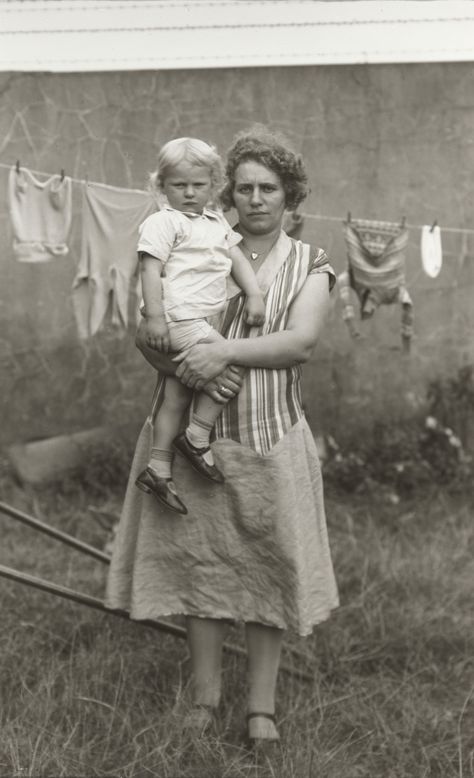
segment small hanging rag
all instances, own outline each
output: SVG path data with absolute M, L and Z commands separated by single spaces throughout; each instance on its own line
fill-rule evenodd
M 73 305 L 79 337 L 85 339 L 94 335 L 104 323 L 110 312 L 110 320 L 113 325 L 123 330 L 127 328 L 129 320 L 129 306 L 134 302 L 137 315 L 140 296 L 139 289 L 137 245 L 138 227 L 145 218 L 157 209 L 156 197 L 150 192 L 140 191 L 84 182 L 82 186 L 82 238 L 80 259 L 72 289 Z
M 357 219 L 344 222 L 343 230 L 347 251 L 348 269 L 339 275 L 339 293 L 343 306 L 343 317 L 352 336 L 356 338 L 360 334 L 355 324 L 355 313 L 351 301 L 351 289 L 355 292 L 359 300 L 361 320 L 369 318 L 381 304 L 390 304 L 399 303 L 401 307 L 401 335 L 404 348 L 408 351 L 413 333 L 413 306 L 405 281 L 405 251 L 408 241 L 408 231 L 403 225 L 396 223 Z
M 70 229 L 72 214 L 72 190 L 70 177 L 62 175 L 54 175 L 41 182 L 26 168 L 17 166 L 11 169 L 9 174 L 8 189 L 9 210 L 14 234 L 13 248 L 17 261 L 35 263 L 44 262 L 58 256 L 65 256 L 68 252 L 67 239 Z
M 439 226 L 435 224 L 431 226 L 427 225 L 422 227 L 421 236 L 421 255 L 422 265 L 425 272 L 429 277 L 434 278 L 438 276 L 442 266 L 442 255 L 441 234 Z

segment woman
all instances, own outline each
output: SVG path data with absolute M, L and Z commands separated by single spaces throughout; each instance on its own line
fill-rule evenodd
M 225 207 L 237 209 L 243 250 L 252 265 L 266 300 L 265 325 L 250 331 L 243 318 L 244 299 L 240 293 L 229 302 L 221 332 L 226 336 L 217 342 L 197 344 L 182 356 L 175 373 L 186 386 L 205 390 L 225 404 L 214 433 L 213 453 L 217 465 L 225 476 L 225 484 L 208 484 L 179 458 L 174 469 L 190 514 L 179 522 L 156 502 L 136 490 L 133 483 L 148 455 L 151 435 L 150 418 L 138 441 L 108 583 L 108 604 L 114 608 L 126 608 L 135 619 L 151 619 L 171 614 L 185 614 L 190 652 L 195 725 L 204 729 L 212 720 L 221 692 L 221 650 L 228 620 L 245 622 L 249 680 L 247 725 L 249 739 L 255 742 L 279 740 L 274 718 L 276 682 L 283 634 L 287 628 L 305 636 L 337 606 L 337 594 L 327 538 L 321 476 L 315 445 L 301 406 L 299 366 L 310 358 L 327 313 L 334 274 L 323 251 L 290 239 L 281 229 L 285 209 L 294 209 L 307 195 L 307 178 L 301 160 L 280 140 L 263 128 L 240 134 L 229 151 L 226 170 L 227 182 L 222 198 Z M 168 372 L 171 362 L 147 348 L 139 330 L 137 343 L 152 364 Z M 235 366 L 243 372 L 240 381 Z

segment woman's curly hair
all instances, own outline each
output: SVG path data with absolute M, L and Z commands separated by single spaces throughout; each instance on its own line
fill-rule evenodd
M 237 135 L 227 153 L 227 159 L 225 171 L 226 183 L 220 194 L 220 200 L 225 211 L 234 207 L 233 191 L 235 184 L 236 171 L 240 164 L 251 160 L 263 165 L 278 175 L 282 183 L 285 193 L 285 204 L 287 209 L 294 210 L 306 197 L 309 191 L 307 174 L 300 156 L 290 149 L 287 139 L 282 135 L 271 131 L 263 125 L 257 125 L 247 130 L 242 132 Z

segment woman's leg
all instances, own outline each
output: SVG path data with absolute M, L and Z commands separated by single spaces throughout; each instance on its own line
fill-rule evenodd
M 248 706 L 248 713 L 260 712 L 274 714 L 275 710 L 275 695 L 277 678 L 280 661 L 283 630 L 256 623 L 246 623 L 246 636 L 248 656 L 249 689 Z M 279 736 L 272 720 L 263 717 L 254 717 L 249 720 L 248 727 L 249 738 L 274 739 Z
M 195 704 L 216 707 L 219 703 L 221 691 L 222 648 L 226 627 L 226 622 L 216 619 L 190 617 L 186 619 L 188 644 L 190 652 L 192 699 Z

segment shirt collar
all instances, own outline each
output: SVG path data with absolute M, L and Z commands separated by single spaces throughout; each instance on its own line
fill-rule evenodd
M 202 214 L 198 214 L 193 212 L 183 212 L 173 208 L 168 204 L 163 205 L 163 210 L 167 210 L 173 212 L 181 213 L 189 217 L 193 218 L 197 218 L 201 216 L 205 216 L 209 218 L 215 219 L 219 219 L 219 213 L 207 207 L 204 207 Z

